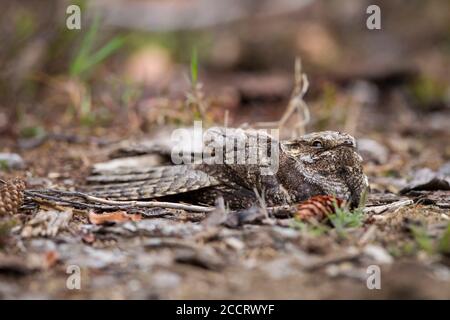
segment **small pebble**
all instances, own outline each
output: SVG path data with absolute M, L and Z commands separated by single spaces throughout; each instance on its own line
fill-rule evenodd
M 0 153 L 0 168 L 3 168 L 4 166 L 8 169 L 21 169 L 25 168 L 25 163 L 21 156 L 15 153 Z

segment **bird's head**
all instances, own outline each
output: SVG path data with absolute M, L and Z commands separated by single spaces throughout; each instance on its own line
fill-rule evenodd
M 281 142 L 281 148 L 283 153 L 289 158 L 293 159 L 297 170 L 310 182 L 316 185 L 328 194 L 343 198 L 351 203 L 352 206 L 358 206 L 363 193 L 367 189 L 368 185 L 367 178 L 364 174 L 362 168 L 362 158 L 357 152 L 355 138 L 348 134 L 334 131 L 323 131 L 308 134 L 296 139 Z

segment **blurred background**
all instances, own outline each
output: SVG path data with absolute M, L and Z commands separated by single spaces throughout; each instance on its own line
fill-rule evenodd
M 146 0 L 24 1 L 3 0 L 2 4 L 0 36 L 0 141 L 4 149 L 16 148 L 19 141 L 52 133 L 101 136 L 116 139 L 145 134 L 162 125 L 191 125 L 194 119 L 201 118 L 210 123 L 223 123 L 225 115 L 231 125 L 277 120 L 284 112 L 294 86 L 294 60 L 299 56 L 311 84 L 305 99 L 312 115 L 306 131 L 329 129 L 345 130 L 359 137 L 368 136 L 379 139 L 416 138 L 434 142 L 439 146 L 438 160 L 450 157 L 449 144 L 442 150 L 442 141 L 448 141 L 450 117 L 450 2 L 435 0 L 358 1 L 284 0 L 280 1 L 236 0 Z M 366 26 L 367 8 L 371 3 L 381 7 L 381 30 L 368 30 Z M 81 7 L 81 30 L 68 30 L 66 9 L 72 3 Z M 201 113 L 196 106 L 200 104 L 205 109 Z

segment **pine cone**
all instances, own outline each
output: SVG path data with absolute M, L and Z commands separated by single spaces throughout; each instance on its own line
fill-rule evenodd
M 340 199 L 333 196 L 323 195 L 315 196 L 299 204 L 297 208 L 296 217 L 301 220 L 307 220 L 313 218 L 319 221 L 325 219 L 327 216 L 335 213 L 335 204 L 339 207 L 344 206 L 344 200 Z
M 0 186 L 0 216 L 8 214 L 16 214 L 23 202 L 24 196 L 24 191 L 26 187 L 25 182 L 20 179 L 16 178 L 8 181 L 6 183 Z

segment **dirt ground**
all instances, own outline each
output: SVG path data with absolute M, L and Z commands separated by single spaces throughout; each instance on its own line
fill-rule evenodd
M 448 299 L 450 295 L 450 280 L 448 248 L 450 201 L 450 191 L 417 191 L 408 196 L 387 192 L 388 188 L 396 189 L 399 179 L 373 175 L 368 178 L 373 189 L 366 206 L 386 204 L 403 199 L 413 199 L 415 204 L 377 214 L 367 213 L 360 227 L 346 229 L 342 235 L 333 228 L 320 232 L 310 226 L 303 228 L 296 225 L 294 219 L 277 219 L 245 218 L 241 225 L 228 227 L 219 222 L 206 219 L 208 214 L 166 209 L 152 209 L 145 212 L 142 220 L 109 225 L 94 225 L 88 222 L 87 211 L 75 211 L 67 227 L 61 226 L 56 234 L 46 233 L 53 225 L 48 221 L 33 225 L 36 234 L 26 236 L 22 231 L 40 209 L 24 210 L 16 216 L 9 235 L 2 238 L 3 246 L 0 263 L 1 294 L 3 298 L 83 298 L 116 299 L 137 298 L 168 299 L 256 299 L 431 298 Z M 27 181 L 31 190 L 40 187 L 77 188 L 87 174 L 92 163 L 107 159 L 105 148 L 94 144 L 58 142 L 49 140 L 38 147 L 21 153 L 29 168 Z M 65 284 L 68 278 L 67 268 L 72 265 L 80 266 L 81 275 L 81 290 L 69 290 Z M 381 289 L 367 289 L 368 274 L 367 268 L 371 265 L 378 265 L 381 271 Z M 24 176 L 22 171 L 9 171 L 4 177 Z M 367 172 L 379 170 L 379 165 L 366 163 Z

